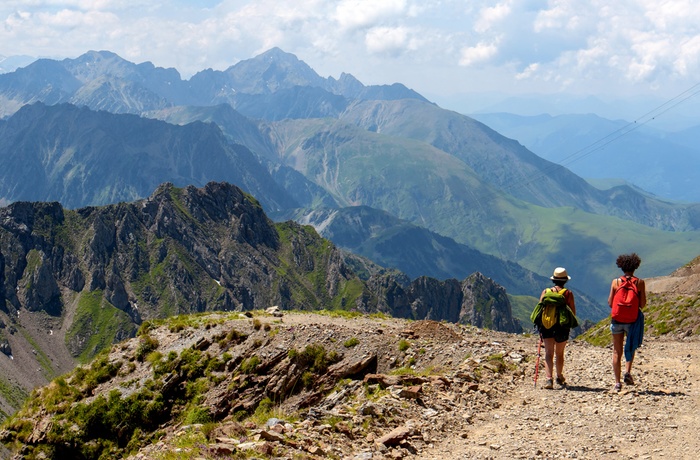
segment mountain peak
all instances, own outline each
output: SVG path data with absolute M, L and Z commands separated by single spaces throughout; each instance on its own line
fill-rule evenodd
M 260 58 L 265 59 L 271 59 L 280 61 L 281 60 L 293 62 L 303 62 L 298 59 L 296 55 L 284 51 L 278 47 L 274 47 L 253 58 L 254 59 Z
M 120 56 L 113 52 L 106 50 L 89 50 L 76 59 L 86 58 L 95 59 L 95 60 L 100 59 L 122 59 Z
M 325 88 L 327 84 L 326 80 L 318 75 L 312 68 L 292 54 L 284 52 L 279 48 L 273 48 L 251 59 L 243 60 L 228 68 L 225 72 L 231 79 L 235 88 L 239 91 L 252 94 L 269 94 L 283 89 L 287 89 L 297 86 L 308 86 Z

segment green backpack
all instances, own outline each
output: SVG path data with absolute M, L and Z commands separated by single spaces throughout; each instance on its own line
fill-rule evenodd
M 547 329 L 551 328 L 558 323 L 565 327 L 574 328 L 578 326 L 578 321 L 568 305 L 564 296 L 565 288 L 555 292 L 551 288 L 547 288 L 541 301 L 536 305 L 531 314 L 530 318 L 533 323 Z

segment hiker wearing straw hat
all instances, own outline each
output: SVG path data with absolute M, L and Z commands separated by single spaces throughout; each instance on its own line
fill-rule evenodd
M 571 329 L 568 325 L 561 325 L 558 320 L 554 325 L 548 328 L 544 327 L 541 323 L 537 326 L 545 347 L 545 368 L 546 378 L 545 389 L 552 389 L 554 383 L 553 378 L 554 362 L 556 357 L 556 381 L 558 385 L 562 387 L 566 385 L 566 380 L 563 373 L 564 363 L 564 353 Z M 553 283 L 553 287 L 547 288 L 543 290 L 540 296 L 540 302 L 544 298 L 547 293 L 555 292 L 563 295 L 569 308 L 574 316 L 576 312 L 575 304 L 573 292 L 563 286 L 571 279 L 564 267 L 556 267 L 550 279 Z

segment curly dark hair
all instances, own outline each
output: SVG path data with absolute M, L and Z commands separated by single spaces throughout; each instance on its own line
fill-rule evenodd
M 635 253 L 627 254 L 619 255 L 616 261 L 617 266 L 625 273 L 633 273 L 639 267 L 641 263 L 641 258 Z

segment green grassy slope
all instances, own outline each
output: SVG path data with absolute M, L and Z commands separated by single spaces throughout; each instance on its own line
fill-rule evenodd
M 655 229 L 614 217 L 588 213 L 572 208 L 546 208 L 533 205 L 504 194 L 480 180 L 476 173 L 461 160 L 421 141 L 395 138 L 365 130 L 333 120 L 296 120 L 275 123 L 272 136 L 283 153 L 284 160 L 330 192 L 342 205 L 365 205 L 384 210 L 486 253 L 517 262 L 536 273 L 549 276 L 555 266 L 566 266 L 572 275 L 572 288 L 590 293 L 601 305 L 605 302 L 610 279 L 618 274 L 613 261 L 620 252 L 637 251 L 644 261 L 638 275 L 644 277 L 662 275 L 687 262 L 700 240 L 700 232 L 671 232 Z

